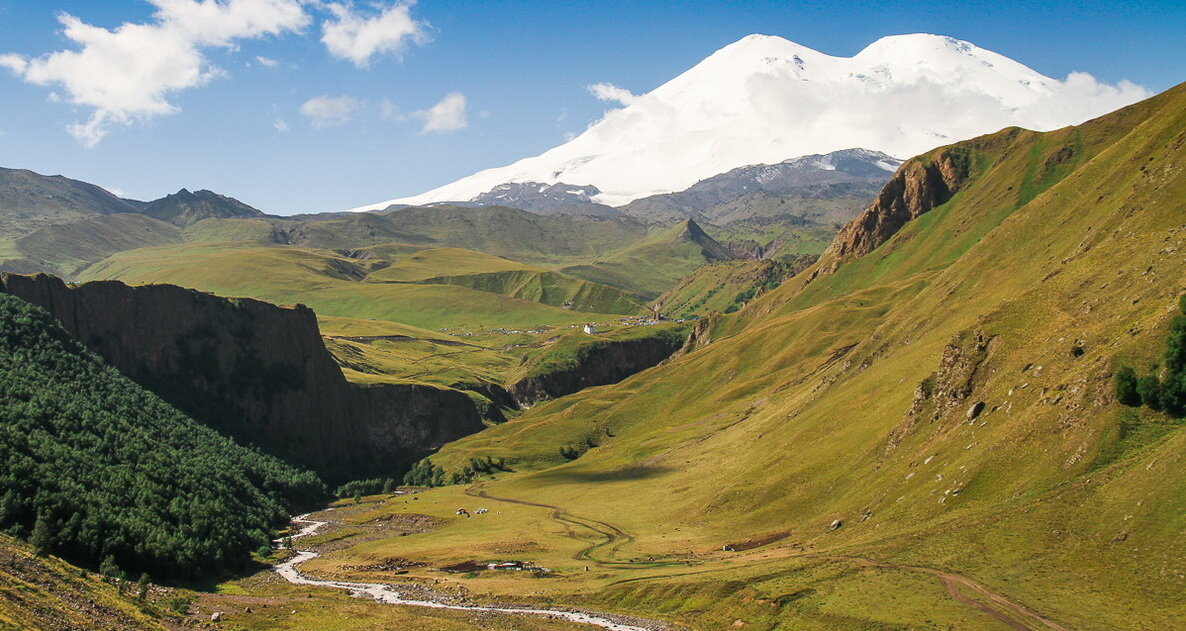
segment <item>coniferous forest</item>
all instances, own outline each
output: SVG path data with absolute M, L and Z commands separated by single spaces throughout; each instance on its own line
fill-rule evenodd
M 316 475 L 239 445 L 190 419 L 120 373 L 71 338 L 48 313 L 11 296 L 0 294 L 0 488 L 6 489 L 0 500 L 0 529 L 31 540 L 38 549 L 93 568 L 104 566 L 134 576 L 143 572 L 162 577 L 196 577 L 243 565 L 250 553 L 268 545 L 271 531 L 286 522 L 289 508 L 321 499 L 326 490 Z

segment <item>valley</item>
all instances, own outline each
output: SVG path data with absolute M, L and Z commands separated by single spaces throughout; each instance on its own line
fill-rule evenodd
M 553 149 L 416 194 L 348 211 L 272 215 L 218 191 L 189 188 L 146 202 L 66 177 L 0 167 L 0 629 L 208 630 L 803 631 L 1102 631 L 1186 628 L 1186 144 L 1186 83 L 1151 96 L 1137 85 L 1051 79 L 1004 56 L 948 36 L 885 36 L 850 56 L 832 56 L 778 37 L 751 35 L 726 46 L 645 95 L 598 83 L 587 92 L 616 106 Z M 432 109 L 402 111 L 392 103 L 320 96 L 302 106 L 308 130 L 271 123 L 287 141 L 357 125 L 422 123 L 425 138 L 495 117 L 454 92 Z M 321 10 L 323 44 L 378 23 L 351 20 L 353 5 L 293 3 L 293 19 Z M 179 3 L 152 3 L 177 38 L 247 2 L 205 2 L 201 20 L 172 24 Z M 19 75 L 53 61 L 3 54 L 0 65 Z M 231 57 L 239 44 L 230 36 L 202 41 Z M 414 29 L 412 2 L 387 9 Z M 251 63 L 280 72 L 290 70 L 262 55 Z M 130 114 L 93 123 L 142 123 Z

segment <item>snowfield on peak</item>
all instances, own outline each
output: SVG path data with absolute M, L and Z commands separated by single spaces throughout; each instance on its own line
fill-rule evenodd
M 833 57 L 779 37 L 752 34 L 716 52 L 691 69 L 622 108 L 611 110 L 579 136 L 538 156 L 526 158 L 508 166 L 485 170 L 426 193 L 354 209 L 359 211 L 381 209 L 393 204 L 419 205 L 447 201 L 470 201 L 502 184 L 527 182 L 597 187 L 594 201 L 616 207 L 643 197 L 683 190 L 701 180 L 742 166 L 779 163 L 794 157 L 862 147 L 904 159 L 939 146 L 1012 126 L 1044 131 L 1079 123 L 1150 96 L 1148 91 L 1131 83 L 1104 84 L 1084 73 L 1072 73 L 1064 80 L 1052 79 L 1004 56 L 946 36 L 915 34 L 883 37 L 852 57 Z

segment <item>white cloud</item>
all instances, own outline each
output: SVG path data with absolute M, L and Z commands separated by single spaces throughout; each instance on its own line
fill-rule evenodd
M 59 85 L 64 92 L 62 100 L 94 110 L 86 122 L 69 125 L 67 130 L 86 146 L 95 146 L 115 125 L 126 125 L 179 111 L 169 98 L 177 92 L 204 84 L 225 74 L 206 60 L 203 48 L 232 48 L 237 40 L 302 30 L 310 21 L 299 0 L 149 0 L 157 9 L 149 23 L 125 23 L 112 30 L 94 26 L 64 12 L 59 17 L 64 36 L 78 47 L 32 58 L 9 54 L 0 56 L 0 65 L 32 85 Z
M 603 82 L 587 86 L 588 91 L 595 97 L 602 101 L 619 103 L 623 106 L 628 106 L 635 102 L 639 97 L 633 94 L 627 90 L 608 83 Z
M 365 103 L 352 97 L 346 96 L 333 97 L 329 96 L 318 96 L 308 100 L 300 108 L 300 112 L 311 120 L 314 127 L 321 128 L 342 125 L 352 120 L 356 113 L 365 108 Z
M 463 94 L 455 92 L 447 95 L 438 103 L 427 110 L 415 112 L 412 116 L 423 121 L 421 133 L 442 132 L 464 129 L 468 126 L 467 113 L 467 100 Z
M 354 3 L 327 2 L 323 6 L 333 15 L 333 19 L 327 19 L 322 26 L 322 41 L 333 56 L 353 62 L 356 67 L 367 67 L 374 56 L 386 53 L 399 54 L 411 44 L 428 42 L 427 24 L 411 17 L 411 9 L 416 0 L 396 1 L 389 5 L 376 4 L 374 14 L 364 15 L 355 9 Z
M 265 67 L 272 68 L 278 67 L 280 63 L 278 60 L 262 56 L 256 56 L 255 61 L 259 64 Z
M 274 129 L 279 132 L 286 132 L 290 130 L 289 124 L 285 120 L 281 119 L 275 119 L 273 123 Z
M 397 105 L 388 100 L 383 100 L 378 107 L 379 117 L 384 120 L 399 121 L 405 121 L 407 118 L 401 111 Z

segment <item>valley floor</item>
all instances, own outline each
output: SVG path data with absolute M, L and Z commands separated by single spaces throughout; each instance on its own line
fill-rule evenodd
M 638 541 L 622 525 L 583 516 L 574 508 L 496 495 L 479 485 L 367 497 L 360 502 L 345 502 L 298 520 L 297 525 L 316 524 L 292 545 L 301 551 L 299 572 L 294 569 L 290 552 L 279 552 L 278 567 L 290 582 L 269 570 L 222 586 L 219 594 L 205 597 L 198 608 L 200 618 L 221 610 L 227 621 L 242 629 L 331 629 L 386 628 L 397 621 L 416 620 L 417 628 L 544 629 L 829 629 L 998 629 L 1071 631 L 1070 627 L 1031 604 L 968 576 L 938 568 L 899 562 L 867 548 L 831 545 L 818 538 L 806 539 L 789 531 L 721 543 L 716 549 L 686 540 L 660 547 Z M 539 608 L 567 611 L 620 611 L 631 615 L 594 628 L 546 616 L 502 613 L 470 607 Z M 422 605 L 380 604 L 397 598 L 418 601 Z M 663 622 L 639 620 L 632 615 L 652 615 Z M 358 627 L 361 618 L 377 626 Z M 470 516 L 456 514 L 463 507 Z

